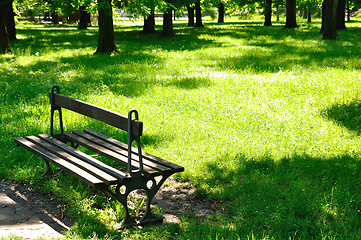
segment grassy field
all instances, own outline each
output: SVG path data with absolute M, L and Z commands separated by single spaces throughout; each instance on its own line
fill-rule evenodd
M 361 67 L 361 22 L 355 21 L 347 23 L 348 30 L 339 32 L 340 41 L 324 41 L 319 31 L 320 21 L 310 24 L 300 19 L 299 28 L 283 30 L 284 22 L 275 22 L 273 27 L 262 27 L 262 20 L 239 20 L 221 24 L 206 22 L 203 29 L 187 28 L 185 22 L 175 22 L 175 38 L 163 39 L 156 35 L 140 35 L 141 24 L 137 22 L 117 22 L 115 37 L 119 53 L 111 56 L 93 55 L 97 45 L 97 29 L 92 27 L 85 31 L 78 31 L 76 27 L 62 26 L 18 25 L 17 32 L 19 40 L 11 43 L 15 54 L 0 56 L 0 177 L 28 184 L 39 190 L 52 193 L 56 198 L 68 203 L 67 214 L 77 218 L 77 223 L 67 234 L 67 238 L 137 239 L 361 239 L 361 137 L 361 89 L 360 85 Z M 213 200 L 226 211 L 225 215 L 201 219 L 191 215 L 184 215 L 179 224 L 168 224 L 117 232 L 119 216 L 112 211 L 116 204 L 104 197 L 92 197 L 91 191 L 79 181 L 65 174 L 46 180 L 40 176 L 45 168 L 44 162 L 33 154 L 15 146 L 13 137 L 49 133 L 50 114 L 47 93 L 53 84 L 59 85 L 63 93 L 124 114 L 131 108 L 137 109 L 144 124 L 143 146 L 145 151 L 184 166 L 186 171 L 176 176 L 179 181 L 189 180 L 196 188 L 198 196 Z M 88 126 L 125 141 L 125 136 L 111 128 L 66 112 L 65 117 L 66 128 L 77 129 Z

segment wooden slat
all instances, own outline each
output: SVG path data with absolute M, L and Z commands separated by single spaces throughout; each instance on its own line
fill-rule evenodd
M 88 163 L 83 161 L 80 159 L 68 153 L 54 145 L 51 144 L 37 137 L 33 136 L 29 136 L 25 138 L 30 141 L 48 151 L 56 155 L 77 166 L 87 172 L 102 180 L 108 185 L 112 185 L 117 183 L 118 181 L 116 178 Z
M 21 137 L 19 137 L 14 139 L 14 142 L 19 146 L 21 146 L 34 153 L 38 155 L 45 160 L 50 162 L 59 167 L 67 171 L 76 177 L 80 179 L 88 184 L 93 187 L 99 187 L 104 185 L 104 182 L 101 180 L 92 175 L 78 167 L 63 159 L 55 155 L 35 144 Z
M 101 146 L 111 150 L 124 156 L 128 157 L 128 151 L 107 142 L 92 135 L 82 132 L 78 130 L 74 130 L 73 133 L 77 135 L 95 143 Z M 143 165 L 158 170 L 156 171 L 162 172 L 162 173 L 171 171 L 171 169 L 162 165 L 153 162 L 146 159 L 143 159 Z M 132 161 L 136 161 L 139 162 L 139 158 L 138 153 L 133 153 L 132 156 Z
M 110 166 L 76 149 L 71 147 L 60 141 L 46 134 L 39 134 L 39 138 L 40 138 L 50 143 L 55 145 L 63 150 L 68 153 L 76 157 L 81 159 L 86 162 L 96 167 L 113 176 L 119 180 L 121 181 L 124 179 L 129 177 L 129 176 L 121 171 Z
M 128 132 L 128 117 L 101 107 L 91 104 L 72 98 L 65 96 L 60 94 L 54 93 L 54 100 L 53 104 L 70 110 L 81 114 L 101 121 L 113 126 L 121 129 Z M 133 134 L 136 136 L 141 136 L 143 128 L 143 123 L 137 120 L 133 120 Z
M 185 168 L 176 164 L 165 160 L 142 151 L 142 155 L 144 159 L 147 159 L 156 163 L 170 168 L 175 172 L 183 172 Z M 126 150 L 128 148 L 127 144 L 126 144 L 115 139 L 107 136 L 96 131 L 91 129 L 84 129 L 84 132 L 88 133 L 116 146 Z M 133 153 L 137 153 L 137 149 L 133 147 L 132 150 Z
M 122 155 L 98 145 L 74 134 L 69 132 L 64 132 L 64 136 L 70 140 L 75 142 L 97 153 L 126 165 L 128 164 L 128 158 Z M 150 175 L 159 175 L 159 171 L 156 170 L 148 167 L 147 166 L 143 166 L 144 173 Z M 132 161 L 132 165 L 135 169 L 139 169 L 139 163 L 135 161 Z

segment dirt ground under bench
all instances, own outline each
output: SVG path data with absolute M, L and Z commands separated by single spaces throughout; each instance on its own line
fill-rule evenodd
M 75 220 L 66 216 L 63 204 L 54 200 L 50 195 L 40 193 L 34 191 L 29 187 L 25 185 L 13 183 L 5 180 L 0 180 L 0 238 L 6 238 L 10 236 L 18 236 L 24 239 L 36 239 L 40 238 L 47 239 L 61 237 L 63 232 L 69 230 L 74 224 Z M 216 203 L 195 196 L 195 190 L 190 183 L 180 183 L 170 178 L 167 185 L 161 188 L 151 203 L 161 209 L 164 217 L 164 223 L 179 223 L 182 215 L 186 216 L 191 213 L 196 217 L 206 218 L 213 214 L 223 214 L 223 210 L 218 207 Z

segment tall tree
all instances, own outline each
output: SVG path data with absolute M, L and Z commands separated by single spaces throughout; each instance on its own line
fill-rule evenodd
M 196 20 L 196 27 L 204 27 L 203 22 L 202 24 L 202 20 L 201 5 L 200 0 L 198 0 L 195 2 L 195 6 Z
M 284 1 L 282 0 L 274 0 L 274 5 L 276 8 L 276 20 L 279 21 L 280 21 L 280 6 L 283 6 L 284 5 Z
M 187 5 L 188 19 L 188 26 L 190 27 L 194 27 L 195 25 L 194 19 L 195 13 L 194 15 L 195 10 L 193 5 L 191 4 L 189 5 Z
M 89 22 L 90 19 L 89 14 L 86 8 L 87 7 L 83 5 L 79 7 L 79 22 L 78 29 L 83 29 L 83 30 L 87 29 Z
M 61 5 L 62 1 L 56 0 L 44 0 L 47 4 L 46 3 L 49 12 L 50 10 L 51 22 L 54 24 L 59 24 L 59 14 L 61 7 Z
M 324 20 L 323 39 L 334 40 L 338 38 L 336 24 L 336 15 L 338 3 L 338 0 L 324 0 L 325 12 Z
M 59 16 L 58 12 L 52 11 L 51 14 L 51 19 L 53 24 L 58 25 L 59 23 Z
M 111 0 L 98 0 L 98 23 L 99 27 L 98 40 L 98 46 L 96 51 L 95 54 L 110 54 L 117 51 L 114 38 L 114 30 L 112 12 L 112 4 Z
M 346 29 L 345 20 L 346 14 L 345 16 L 346 10 L 346 0 L 338 0 L 338 3 L 336 13 L 336 29 L 339 30 L 344 30 Z
M 320 33 L 324 33 L 324 29 L 326 14 L 326 9 L 327 5 L 326 0 L 323 0 L 321 10 L 322 8 L 322 22 L 321 26 Z
M 265 17 L 264 26 L 272 26 L 272 20 L 271 22 L 272 12 L 272 0 L 265 0 L 265 4 L 264 11 Z
M 308 22 L 311 22 L 312 18 L 312 13 L 315 12 L 320 9 L 319 6 L 322 2 L 319 0 L 297 0 L 298 3 L 300 8 L 303 8 L 304 13 L 303 17 L 305 20 L 306 18 Z
M 144 17 L 144 23 L 142 33 L 149 34 L 156 33 L 155 26 L 155 15 L 154 10 L 151 10 L 150 14 L 148 16 Z
M 10 45 L 8 36 L 7 31 L 7 29 L 5 21 L 5 1 L 7 0 L 0 0 L 0 54 L 11 52 L 12 52 Z
M 15 18 L 14 20 L 15 15 L 13 7 L 13 0 L 5 0 L 4 12 L 5 14 L 5 22 L 7 30 L 8 37 L 10 41 L 18 39 L 16 37 L 16 31 L 15 22 Z
M 284 27 L 285 28 L 297 28 L 298 26 L 296 20 L 296 0 L 287 0 L 286 5 L 286 23 Z
M 218 23 L 224 23 L 225 10 L 224 3 L 221 1 L 220 0 L 218 7 Z
M 166 0 L 167 4 L 168 5 L 163 14 L 163 27 L 161 35 L 161 37 L 174 37 L 173 24 L 172 15 L 173 9 L 170 0 Z

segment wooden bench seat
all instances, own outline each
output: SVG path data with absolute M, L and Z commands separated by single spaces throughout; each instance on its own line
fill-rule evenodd
M 118 200 L 122 204 L 125 209 L 125 213 L 124 222 L 126 226 L 141 225 L 151 222 L 157 222 L 162 221 L 162 218 L 157 218 L 151 213 L 150 204 L 153 197 L 167 178 L 173 174 L 184 171 L 183 167 L 155 156 L 146 153 L 141 150 L 140 137 L 142 135 L 143 123 L 138 120 L 138 114 L 135 110 L 131 110 L 127 117 L 100 107 L 77 100 L 60 94 L 60 87 L 54 86 L 50 91 L 51 111 L 50 136 L 46 134 L 40 134 L 36 136 L 18 137 L 14 138 L 15 143 L 38 155 L 46 161 L 47 165 L 46 174 L 51 170 L 49 163 L 53 164 L 75 176 L 90 186 L 101 190 L 109 194 Z M 126 144 L 91 129 L 64 131 L 61 108 L 64 108 L 101 121 L 128 132 L 128 143 Z M 134 219 L 130 216 L 127 202 L 129 193 L 137 189 L 141 189 L 145 190 L 147 197 L 147 204 L 145 213 L 141 219 Z M 119 169 L 108 165 L 101 161 L 77 149 L 79 145 L 125 166 Z M 54 120 L 54 114 L 58 110 L 59 118 L 60 133 L 54 134 L 53 130 Z M 131 147 L 134 140 L 137 144 L 137 147 Z M 115 188 L 109 187 L 115 184 Z M 119 190 L 124 187 L 125 191 Z

